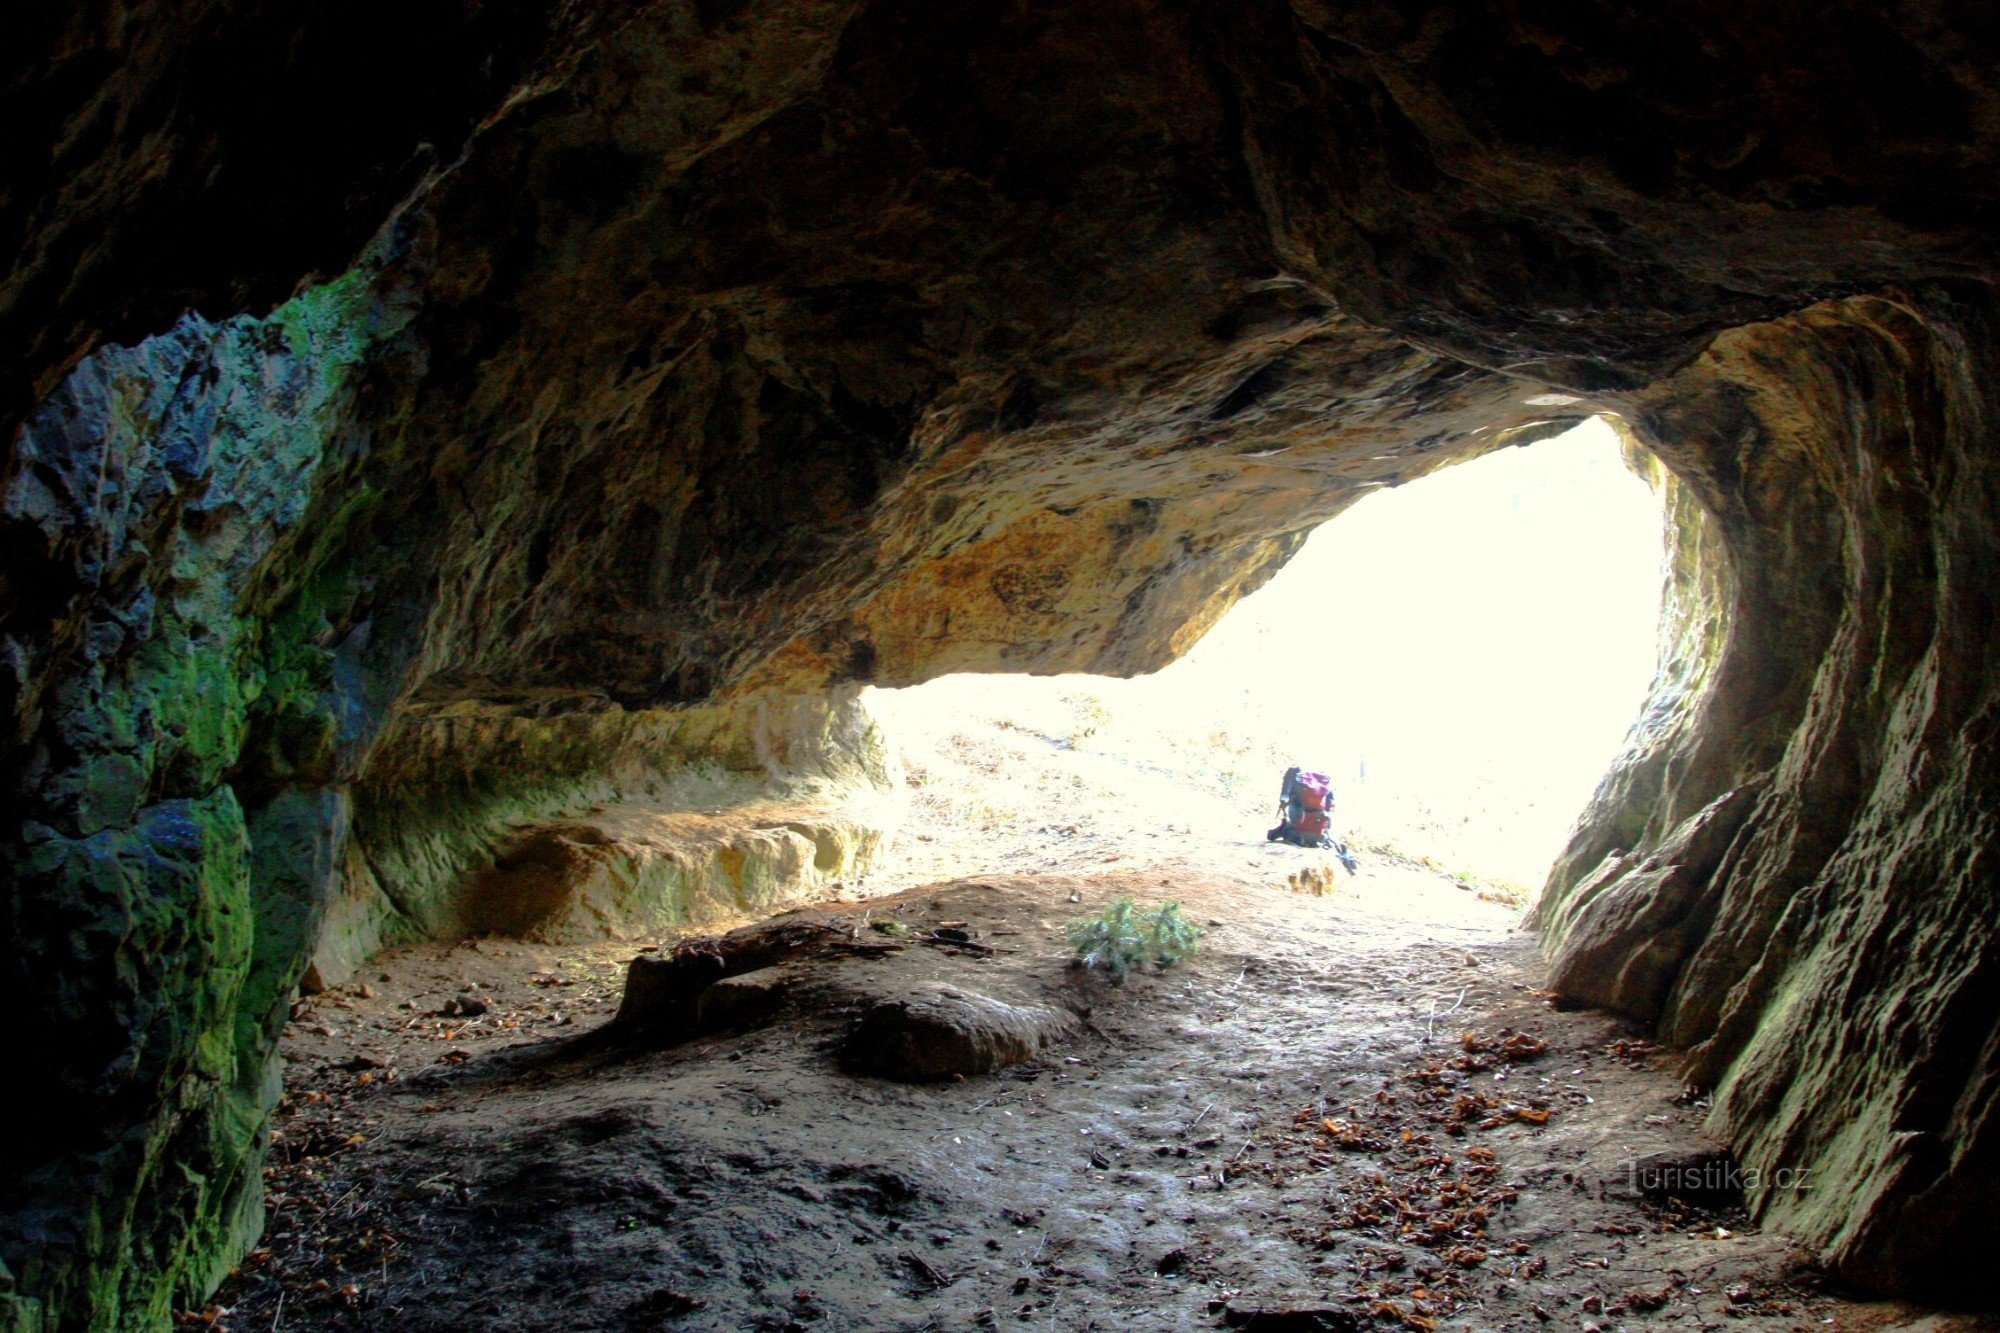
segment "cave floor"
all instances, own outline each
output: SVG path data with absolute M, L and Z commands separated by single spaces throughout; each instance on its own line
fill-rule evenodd
M 357 984 L 301 1002 L 287 1035 L 289 1074 L 269 1171 L 270 1223 L 262 1245 L 195 1323 L 234 1329 L 1338 1328 L 1905 1327 L 1908 1311 L 1843 1301 L 1737 1211 L 1640 1200 L 1624 1188 L 1634 1156 L 1699 1147 L 1699 1117 L 1661 1057 L 1603 1015 L 1554 1012 L 1537 991 L 1538 956 L 1512 914 L 1421 868 L 1376 861 L 1323 897 L 1286 889 L 1283 874 L 1322 855 L 1243 844 L 1241 864 L 1268 868 L 1206 877 L 1182 862 L 1084 875 L 998 876 L 922 888 L 833 910 L 854 919 L 961 920 L 997 953 L 983 957 L 913 945 L 888 960 L 836 960 L 878 986 L 928 976 L 997 995 L 1037 994 L 1085 1013 L 1084 1031 L 1030 1064 L 961 1082 L 914 1087 L 841 1073 L 832 1050 L 846 1019 L 838 1002 L 664 1050 L 606 1046 L 595 1033 L 615 1006 L 628 945 L 564 949 L 496 939 L 382 956 Z M 1064 966 L 1063 922 L 1121 895 L 1177 898 L 1209 931 L 1195 959 L 1115 988 Z M 1490 1047 L 1510 1031 L 1531 1037 L 1512 1058 Z

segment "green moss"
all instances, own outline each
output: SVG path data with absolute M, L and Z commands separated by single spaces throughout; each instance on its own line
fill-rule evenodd
M 29 1289 L 56 1285 L 66 1325 L 130 1324 L 135 1285 L 151 1292 L 162 1275 L 176 1273 L 206 1232 L 200 1223 L 184 1232 L 157 1226 L 162 1215 L 197 1218 L 210 1211 L 208 1156 L 170 1152 L 237 1075 L 236 1013 L 250 960 L 253 928 L 248 891 L 248 840 L 241 810 L 229 788 L 200 799 L 149 806 L 130 827 L 75 840 L 40 827 L 31 829 L 9 868 L 47 900 L 46 911 L 68 917 L 74 928 L 67 949 L 100 965 L 68 976 L 35 1020 L 72 1029 L 72 1077 L 46 1093 L 52 1114 L 89 1123 L 119 1123 L 121 1107 L 155 1107 L 157 1112 L 121 1130 L 86 1157 L 45 1164 L 30 1183 L 47 1200 L 63 1199 L 93 1178 L 122 1186 L 88 1193 L 79 1202 L 87 1207 L 68 1252 L 38 1255 L 20 1276 Z M 165 1309 L 165 1289 L 140 1299 L 146 1321 Z M 92 1014 L 93 1026 L 77 1032 L 74 1013 Z
M 46 521 L 106 525 L 91 541 L 110 558 L 131 559 L 116 543 L 147 543 L 157 580 L 107 611 L 88 653 L 64 671 L 31 759 L 37 805 L 21 843 L 2 852 L 12 887 L 9 926 L 28 976 L 49 1070 L 35 1113 L 48 1122 L 35 1141 L 57 1146 L 0 1185 L 17 1216 L 38 1215 L 34 1228 L 0 1237 L 20 1260 L 18 1294 L 0 1289 L 0 1309 L 18 1322 L 36 1301 L 62 1327 L 166 1327 L 175 1303 L 203 1297 L 253 1242 L 261 1221 L 261 1165 L 266 1123 L 276 1092 L 275 1041 L 325 899 L 345 804 L 315 787 L 329 774 L 341 712 L 328 651 L 313 645 L 327 618 L 308 604 L 267 626 L 257 603 L 284 574 L 331 441 L 344 432 L 353 372 L 401 321 L 360 269 L 290 301 L 267 318 L 210 326 L 196 320 L 134 349 L 107 348 L 77 370 L 50 440 L 24 442 L 117 500 L 56 496 Z M 231 782 L 253 774 L 266 795 L 248 818 Z

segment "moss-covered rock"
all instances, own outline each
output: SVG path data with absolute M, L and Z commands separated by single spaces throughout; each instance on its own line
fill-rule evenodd
M 4 854 L 8 1007 L 23 1020 L 26 1130 L 7 1145 L 5 1244 L 18 1281 L 58 1326 L 164 1326 L 174 1304 L 219 1282 L 261 1226 L 260 1146 L 275 1091 L 274 1038 L 327 888 L 328 850 L 341 831 L 340 797 L 308 790 L 257 793 L 249 812 L 233 778 L 262 723 L 271 641 L 244 597 L 304 517 L 318 471 L 350 401 L 349 372 L 394 317 L 358 275 L 301 296 L 265 320 L 185 321 L 171 334 L 131 349 L 108 349 L 79 368 L 18 439 L 18 461 L 0 508 L 36 568 L 35 622 L 14 618 L 21 743 L 12 774 L 19 818 Z M 325 678 L 290 693 L 290 706 L 333 712 Z

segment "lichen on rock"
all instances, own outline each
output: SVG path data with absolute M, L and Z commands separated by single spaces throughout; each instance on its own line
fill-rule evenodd
M 213 1287 L 260 1228 L 259 1143 L 272 1099 L 276 1027 L 323 904 L 346 805 L 342 794 L 310 783 L 246 797 L 242 758 L 274 713 L 332 713 L 331 681 L 274 677 L 269 664 L 286 660 L 242 596 L 295 537 L 352 395 L 351 374 L 369 345 L 393 329 L 397 314 L 358 275 L 304 294 L 265 320 L 184 321 L 169 335 L 87 360 L 23 430 L 1 511 L 17 555 L 7 577 L 25 612 L 10 619 L 16 736 L 8 758 L 21 821 L 4 857 L 9 956 L 5 1000 L 24 1026 L 23 1062 L 38 1089 L 8 1150 L 6 1244 L 19 1281 L 61 1325 L 164 1324 L 175 1300 Z

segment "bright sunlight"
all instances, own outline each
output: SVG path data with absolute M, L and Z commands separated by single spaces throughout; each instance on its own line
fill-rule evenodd
M 1084 858 L 1124 859 L 1121 841 L 1187 838 L 1261 842 L 1287 762 L 1329 771 L 1340 790 L 1334 829 L 1361 853 L 1402 855 L 1519 899 L 1537 890 L 1574 820 L 1638 712 L 1654 673 L 1662 562 L 1659 498 L 1625 466 L 1614 430 L 1595 420 L 1557 439 L 1488 456 L 1361 502 L 1317 532 L 1273 582 L 1240 605 L 1183 660 L 1149 678 L 958 676 L 874 697 L 906 753 L 917 798 L 912 827 L 959 824 L 998 841 L 1059 838 Z M 993 859 L 1019 870 L 1044 868 L 1032 850 L 996 844 Z

